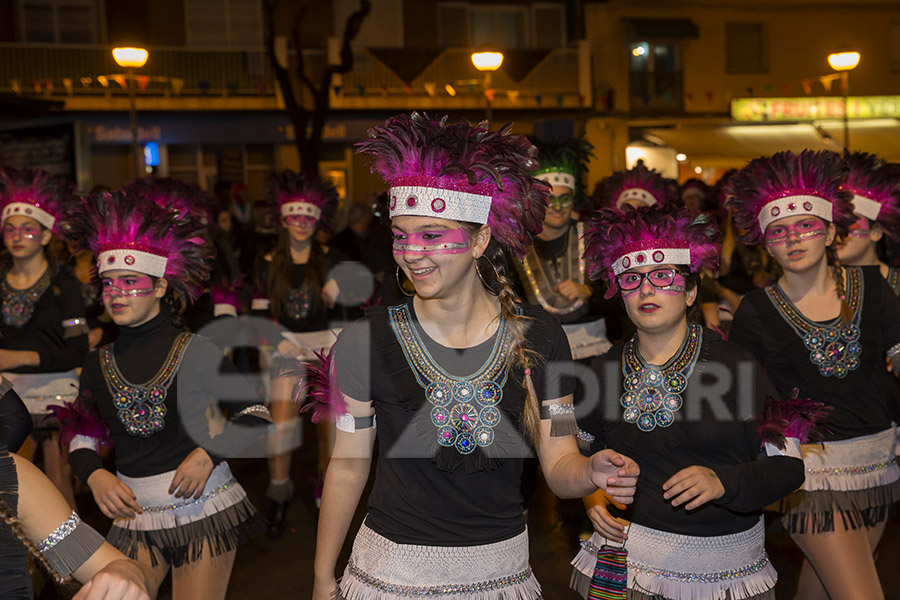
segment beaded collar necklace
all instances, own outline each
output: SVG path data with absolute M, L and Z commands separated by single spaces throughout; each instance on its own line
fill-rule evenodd
M 430 355 L 411 319 L 408 308 L 405 304 L 388 308 L 391 326 L 417 381 L 425 390 L 426 398 L 433 406 L 431 413 L 432 424 L 437 428 L 437 443 L 445 447 L 455 447 L 460 454 L 467 455 L 474 451 L 477 446 L 486 447 L 494 441 L 493 429 L 501 421 L 501 414 L 497 406 L 501 401 L 507 377 L 512 336 L 502 315 L 495 341 L 489 360 L 475 373 L 466 377 L 457 377 L 444 370 Z
M 584 243 L 582 238 L 583 224 L 577 223 L 574 234 L 571 227 L 567 233 L 566 249 L 564 253 L 564 274 L 561 278 L 557 272 L 556 281 L 551 281 L 545 270 L 543 262 L 532 246 L 522 263 L 524 273 L 536 300 L 549 313 L 559 315 L 563 315 L 571 313 L 581 308 L 584 303 L 584 299 L 579 299 L 566 306 L 560 307 L 549 303 L 548 298 L 566 299 L 553 291 L 556 285 L 566 278 L 575 279 L 578 283 L 583 283 L 585 278 Z
M 165 425 L 164 419 L 167 413 L 165 401 L 169 387 L 174 379 L 183 358 L 185 351 L 193 336 L 190 332 L 182 332 L 175 340 L 161 368 L 153 378 L 144 384 L 134 384 L 125 379 L 119 370 L 112 351 L 113 343 L 100 349 L 100 361 L 103 374 L 117 412 L 117 418 L 125 427 L 129 434 L 147 437 L 163 429 Z
M 661 367 L 647 364 L 640 354 L 636 334 L 625 346 L 622 360 L 623 384 L 625 391 L 620 398 L 620 403 L 625 410 L 622 418 L 629 423 L 635 423 L 641 431 L 650 431 L 657 427 L 668 427 L 675 421 L 675 414 L 683 405 L 682 394 L 687 386 L 687 382 L 698 359 L 702 342 L 702 329 L 701 325 L 691 324 L 679 349 L 674 356 Z
M 894 294 L 900 296 L 900 269 L 893 267 L 889 267 L 888 273 L 886 278 Z
M 859 324 L 863 299 L 863 289 L 860 269 L 856 268 L 847 268 L 848 280 L 847 301 L 853 314 L 851 322 L 845 325 L 838 318 L 825 325 L 811 321 L 798 310 L 777 284 L 769 285 L 765 290 L 770 300 L 784 319 L 803 341 L 806 348 L 810 351 L 809 358 L 812 363 L 817 366 L 821 375 L 827 377 L 833 376 L 842 379 L 850 372 L 858 368 L 860 364 L 859 356 L 861 351 Z
M 50 286 L 50 269 L 48 268 L 34 284 L 28 288 L 23 290 L 12 288 L 7 282 L 5 277 L 0 278 L 0 300 L 2 300 L 2 313 L 4 324 L 15 327 L 22 327 L 29 321 L 33 314 L 35 304 Z

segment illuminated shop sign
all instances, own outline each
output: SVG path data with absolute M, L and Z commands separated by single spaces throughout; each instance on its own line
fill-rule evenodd
M 808 121 L 833 118 L 841 120 L 844 116 L 844 101 L 842 97 L 799 97 L 795 98 L 740 98 L 731 100 L 731 116 L 737 122 L 785 122 Z M 900 96 L 849 96 L 848 101 L 848 119 L 900 118 Z

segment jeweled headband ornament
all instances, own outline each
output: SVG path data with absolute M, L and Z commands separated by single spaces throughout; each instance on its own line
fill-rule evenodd
M 269 210 L 280 225 L 282 217 L 301 216 L 309 217 L 315 220 L 320 227 L 327 228 L 330 224 L 338 205 L 338 192 L 329 180 L 316 177 L 311 177 L 303 173 L 296 173 L 290 170 L 286 170 L 273 176 L 269 184 L 267 195 Z
M 730 193 L 728 204 L 733 210 L 735 225 L 746 232 L 741 241 L 750 245 L 762 243 L 765 230 L 772 222 L 789 217 L 806 215 L 814 216 L 835 224 L 839 235 L 845 235 L 848 227 L 857 219 L 853 214 L 852 194 L 840 189 L 846 173 L 846 167 L 838 154 L 832 152 L 805 150 L 797 155 L 789 151 L 779 152 L 770 157 L 761 157 L 753 160 L 731 178 L 728 185 Z
M 614 172 L 603 184 L 603 206 L 619 208 L 630 201 L 637 201 L 648 206 L 656 204 L 668 204 L 675 200 L 675 190 L 661 174 L 654 170 L 648 169 L 640 159 L 632 169 Z
M 97 258 L 97 275 L 117 268 L 165 278 L 174 293 L 180 309 L 188 302 L 199 295 L 209 274 L 209 260 L 213 252 L 203 237 L 205 230 L 190 214 L 183 214 L 161 207 L 152 198 L 120 191 L 109 193 L 98 193 L 85 198 L 79 210 L 74 212 L 70 224 L 74 238 L 84 247 L 91 249 Z
M 390 187 L 388 201 L 391 218 L 404 215 L 433 217 L 490 226 L 494 239 L 520 257 L 524 256 L 535 235 L 540 232 L 547 205 L 549 185 L 533 178 L 532 171 L 537 165 L 535 147 L 523 136 L 510 133 L 510 124 L 499 131 L 489 131 L 485 123 L 473 126 L 464 121 L 447 126 L 446 117 L 436 122 L 423 114 L 397 115 L 369 131 L 370 138 L 357 144 L 357 152 L 373 156 L 371 167 Z
M 21 216 L 30 217 L 58 236 L 64 235 L 61 218 L 68 212 L 67 207 L 77 204 L 77 199 L 69 186 L 60 178 L 54 177 L 48 172 L 41 170 L 5 168 L 0 171 L 0 226 L 11 216 Z
M 879 223 L 890 236 L 897 238 L 900 233 L 900 165 L 889 163 L 872 154 L 861 152 L 845 152 L 843 158 L 848 168 L 848 172 L 841 188 L 852 193 L 854 210 L 857 215 Z
M 585 203 L 584 178 L 587 168 L 587 164 L 592 156 L 593 146 L 582 137 L 571 139 L 564 143 L 550 143 L 535 139 L 533 141 L 538 150 L 537 158 L 540 163 L 540 167 L 532 173 L 534 177 L 553 186 L 567 187 L 572 189 L 574 205 L 578 209 Z
M 597 211 L 585 231 L 585 262 L 591 279 L 601 278 L 607 285 L 606 298 L 614 296 L 618 290 L 616 276 L 628 270 L 644 266 L 663 265 L 687 266 L 691 272 L 697 272 L 702 268 L 717 269 L 719 264 L 720 234 L 714 220 L 709 216 L 687 208 L 673 205 L 654 205 L 628 208 L 624 211 L 612 208 L 604 208 Z

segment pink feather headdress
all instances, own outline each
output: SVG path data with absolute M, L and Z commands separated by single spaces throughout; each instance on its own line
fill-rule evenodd
M 841 190 L 847 169 L 839 155 L 833 152 L 805 150 L 797 155 L 789 151 L 779 152 L 770 157 L 761 157 L 751 161 L 730 179 L 729 186 L 731 194 L 728 205 L 733 209 L 735 225 L 746 232 L 742 240 L 746 244 L 762 244 L 766 227 L 773 221 L 793 216 L 811 215 L 833 223 L 836 227 L 839 235 L 845 235 L 849 226 L 857 219 L 853 214 L 852 194 Z
M 97 258 L 97 274 L 114 269 L 124 269 L 164 278 L 173 290 L 181 308 L 199 295 L 209 274 L 209 263 L 213 251 L 203 238 L 203 226 L 188 215 L 179 215 L 177 211 L 167 210 L 146 197 L 120 191 L 111 193 L 98 193 L 85 198 L 81 207 L 70 219 L 73 236 L 91 249 Z
M 651 205 L 621 211 L 613 208 L 603 208 L 596 212 L 584 234 L 585 246 L 584 258 L 591 279 L 601 278 L 607 285 L 606 297 L 611 298 L 618 290 L 616 275 L 633 268 L 658 264 L 686 265 L 693 273 L 703 268 L 718 269 L 720 246 L 720 233 L 714 220 L 707 215 L 682 207 L 671 205 Z
M 632 169 L 614 172 L 603 184 L 603 195 L 602 206 L 620 208 L 628 201 L 637 201 L 648 206 L 656 204 L 669 204 L 676 200 L 677 186 L 670 185 L 669 181 L 658 172 L 647 168 L 640 159 Z
M 549 185 L 532 177 L 532 171 L 537 167 L 536 148 L 523 136 L 510 133 L 511 124 L 498 131 L 489 131 L 484 123 L 475 126 L 463 121 L 447 126 L 446 117 L 436 122 L 423 114 L 397 115 L 369 131 L 370 139 L 357 143 L 357 152 L 373 156 L 371 169 L 390 186 L 389 207 L 391 218 L 403 215 L 438 217 L 455 221 L 489 225 L 494 239 L 521 258 L 525 255 L 535 235 L 541 231 L 548 200 Z
M 799 388 L 793 388 L 790 399 L 782 400 L 767 396 L 763 406 L 763 411 L 756 419 L 756 426 L 760 439 L 763 444 L 767 443 L 779 449 L 785 449 L 785 438 L 794 438 L 803 443 L 819 441 L 829 431 L 817 424 L 828 416 L 832 408 L 808 398 L 799 398 Z
M 313 178 L 301 173 L 296 173 L 290 170 L 286 170 L 274 175 L 270 181 L 267 193 L 267 200 L 270 212 L 274 217 L 275 222 L 281 225 L 281 218 L 294 215 L 301 216 L 307 216 L 315 218 L 320 227 L 327 229 L 330 225 L 338 204 L 338 192 L 329 180 L 320 178 Z
M 9 217 L 21 215 L 32 218 L 57 236 L 64 237 L 66 233 L 63 220 L 71 208 L 79 201 L 70 186 L 62 179 L 42 170 L 5 168 L 0 170 L 0 225 Z
M 854 194 L 853 200 L 854 212 L 858 215 L 879 223 L 889 235 L 896 239 L 900 236 L 900 165 L 889 163 L 872 154 L 861 152 L 851 153 L 845 150 L 844 160 L 849 170 L 841 188 Z
M 136 179 L 123 186 L 122 191 L 151 201 L 161 207 L 174 212 L 180 216 L 190 215 L 196 221 L 205 225 L 212 221 L 212 200 L 204 191 L 197 186 L 183 181 L 171 178 L 148 178 Z

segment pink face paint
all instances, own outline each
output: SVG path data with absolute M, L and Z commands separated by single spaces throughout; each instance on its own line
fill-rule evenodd
M 644 273 L 630 271 L 620 274 L 616 279 L 623 298 L 630 296 L 640 290 L 646 280 L 657 292 L 669 295 L 683 294 L 686 284 L 684 275 L 672 268 L 660 268 Z
M 459 254 L 466 252 L 469 248 L 467 232 L 462 228 L 455 229 L 441 229 L 409 233 L 405 233 L 397 229 L 393 229 L 393 254 L 398 255 L 409 252 L 427 255 Z
M 813 218 L 809 218 L 790 225 L 775 223 L 771 225 L 766 229 L 765 236 L 765 242 L 773 247 L 787 243 L 792 233 L 800 240 L 805 240 L 825 236 L 826 232 L 826 227 L 824 222 L 818 219 Z
M 6 224 L 3 229 L 3 236 L 7 239 L 17 239 L 15 238 L 32 240 L 41 237 L 41 229 L 37 226 L 27 224 L 20 227 L 16 227 L 10 224 Z
M 314 217 L 306 215 L 290 215 L 283 217 L 286 226 L 312 226 L 317 223 L 317 219 Z
M 864 218 L 862 218 L 849 226 L 849 237 L 863 238 L 868 238 L 871 230 L 868 220 Z
M 102 287 L 102 298 L 106 299 L 118 297 L 140 297 L 150 295 L 155 291 L 151 277 L 146 275 L 137 275 L 131 276 L 127 275 L 122 277 L 110 278 L 103 278 L 101 283 Z

